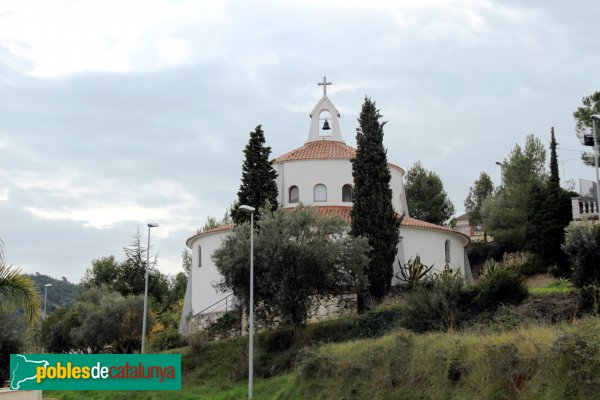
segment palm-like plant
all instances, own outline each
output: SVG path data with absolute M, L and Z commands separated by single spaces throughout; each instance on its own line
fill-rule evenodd
M 0 305 L 10 303 L 22 306 L 27 316 L 29 323 L 32 324 L 40 317 L 40 295 L 34 282 L 27 276 L 21 273 L 21 270 L 5 264 L 4 261 L 3 245 L 0 240 Z
M 502 269 L 502 266 L 494 260 L 493 259 L 489 259 L 484 262 L 480 276 L 480 279 L 484 280 L 492 277 L 497 274 L 500 269 Z
M 400 280 L 407 283 L 408 287 L 412 287 L 423 281 L 427 278 L 427 274 L 433 269 L 434 265 L 428 266 L 422 263 L 419 255 L 417 255 L 413 258 L 410 258 L 406 264 L 402 265 L 398 259 L 398 263 L 400 268 L 400 274 L 396 274 L 396 277 Z

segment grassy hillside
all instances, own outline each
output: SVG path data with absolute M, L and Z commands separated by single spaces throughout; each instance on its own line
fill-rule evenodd
M 564 325 L 557 327 L 528 327 L 500 334 L 477 334 L 467 333 L 415 335 L 401 331 L 378 339 L 323 346 L 307 353 L 300 360 L 295 373 L 297 382 L 302 389 L 301 398 L 324 399 L 338 398 L 407 399 L 433 398 L 534 399 L 594 398 L 600 385 L 600 360 L 599 356 L 600 322 L 594 318 L 576 327 Z
M 300 333 L 281 331 L 258 335 L 257 341 L 255 399 L 419 399 L 428 398 L 535 399 L 594 398 L 600 385 L 600 318 L 594 317 L 571 323 L 552 325 L 530 323 L 520 327 L 498 332 L 493 324 L 485 328 L 474 326 L 461 332 L 416 334 L 394 327 L 384 336 L 333 343 L 342 336 L 330 337 L 326 334 L 342 322 L 347 336 L 363 336 L 366 323 L 360 328 L 349 320 L 317 324 Z M 200 339 L 190 347 L 178 350 L 183 354 L 184 390 L 180 392 L 48 392 L 44 396 L 63 399 L 242 399 L 246 397 L 247 383 L 246 337 L 217 342 L 204 342 Z M 371 316 L 371 323 L 384 321 Z M 506 321 L 497 326 L 507 329 Z
M 535 399 L 594 398 L 600 385 L 600 319 L 592 318 L 573 325 L 527 327 L 499 334 L 489 333 L 441 333 L 417 335 L 400 330 L 376 339 L 366 339 L 342 343 L 317 345 L 305 348 L 298 357 L 298 361 L 292 372 L 256 381 L 255 399 L 422 399 L 427 398 L 480 399 Z M 197 374 L 187 375 L 185 389 L 181 392 L 46 392 L 45 396 L 63 399 L 244 399 L 247 391 L 245 376 L 234 377 L 224 367 L 233 372 L 240 367 L 239 360 L 230 351 L 244 343 L 237 340 L 217 344 L 212 347 L 223 349 L 224 361 L 213 370 L 210 365 L 199 366 Z M 187 348 L 184 357 L 194 357 Z

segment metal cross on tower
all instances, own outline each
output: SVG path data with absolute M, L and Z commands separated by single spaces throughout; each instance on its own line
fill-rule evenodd
M 326 89 L 327 85 L 332 85 L 332 83 L 331 82 L 327 82 L 326 77 L 323 77 L 323 82 L 319 82 L 318 84 L 319 86 L 323 86 L 324 96 L 326 96 Z

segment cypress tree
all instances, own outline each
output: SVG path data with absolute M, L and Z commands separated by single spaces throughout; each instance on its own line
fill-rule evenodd
M 371 248 L 369 253 L 370 261 L 367 271 L 369 283 L 369 292 L 374 299 L 380 300 L 390 288 L 393 274 L 393 264 L 397 251 L 396 247 L 399 240 L 399 228 L 400 222 L 392 205 L 392 191 L 390 187 L 391 174 L 388 165 L 386 151 L 383 145 L 383 128 L 386 123 L 379 121 L 382 117 L 374 102 L 366 96 L 359 118 L 360 130 L 356 131 L 357 149 L 356 156 L 352 161 L 354 185 L 351 229 L 350 234 L 355 237 L 362 236 L 366 237 Z
M 557 145 L 553 128 L 551 134 L 550 176 L 546 183 L 532 185 L 527 210 L 527 229 L 528 247 L 537 257 L 544 267 L 550 268 L 554 273 L 560 276 L 568 276 L 570 271 L 566 256 L 561 248 L 565 235 L 565 229 L 571 219 L 571 213 L 570 196 L 568 192 L 560 187 L 560 181 L 556 149 Z
M 560 189 L 560 183 L 558 162 L 557 151 L 556 153 L 557 143 L 554 134 L 554 129 L 552 126 L 551 131 L 551 139 L 550 148 L 551 152 L 550 159 L 550 175 L 549 184 L 556 189 Z
M 238 194 L 238 198 L 232 207 L 231 214 L 234 223 L 238 225 L 250 220 L 250 215 L 239 210 L 240 205 L 250 205 L 256 209 L 255 216 L 255 220 L 259 218 L 259 209 L 269 202 L 274 211 L 277 207 L 277 201 L 278 191 L 276 182 L 277 174 L 273 167 L 270 158 L 271 148 L 265 145 L 265 140 L 264 133 L 259 124 L 254 131 L 250 133 L 249 141 L 244 150 L 245 159 L 243 163 L 241 184 Z

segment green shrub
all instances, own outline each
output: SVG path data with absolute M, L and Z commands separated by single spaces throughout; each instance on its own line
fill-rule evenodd
M 493 275 L 497 272 L 497 270 L 501 268 L 501 265 L 494 260 L 493 259 L 489 259 L 487 260 L 486 260 L 482 267 L 481 274 L 480 272 L 479 278 L 481 279 L 485 279 Z
M 332 357 L 323 354 L 318 348 L 312 347 L 307 347 L 299 353 L 297 361 L 297 368 L 301 377 L 305 379 L 321 378 L 325 378 L 333 376 L 337 368 L 336 367 L 335 362 Z
M 186 345 L 186 341 L 184 337 L 179 334 L 177 330 L 170 328 L 172 329 L 166 329 L 162 331 L 155 334 L 149 341 L 149 347 L 154 351 L 162 351 L 175 348 L 182 347 Z
M 446 267 L 441 273 L 437 274 L 433 287 L 429 288 L 420 286 L 415 287 L 407 296 L 402 317 L 402 325 L 407 328 L 418 332 L 422 332 L 432 330 L 443 330 L 448 331 L 457 328 L 465 316 L 464 309 L 460 306 L 463 302 L 463 294 L 464 282 L 459 272 Z
M 577 333 L 565 333 L 561 336 L 557 338 L 552 347 L 551 354 L 556 362 L 557 374 L 566 375 L 569 377 L 564 388 L 564 398 L 597 398 L 598 394 L 598 388 L 600 384 L 600 370 L 599 347 L 597 336 L 588 334 L 585 332 Z
M 525 276 L 533 275 L 539 273 L 544 273 L 548 272 L 548 268 L 539 258 L 533 257 L 523 263 L 515 266 L 516 271 Z
M 490 392 L 488 397 L 499 398 L 508 398 L 513 399 L 517 397 L 521 389 L 524 382 L 531 378 L 527 372 L 526 363 L 521 362 L 518 353 L 517 346 L 513 343 L 501 343 L 499 344 L 488 344 L 484 345 L 484 358 L 487 375 L 486 377 Z
M 208 335 L 204 332 L 196 332 L 188 335 L 187 338 L 188 344 L 190 345 L 192 352 L 199 352 L 203 351 L 205 347 L 206 347 L 210 340 Z
M 476 297 L 476 301 L 481 309 L 486 310 L 492 310 L 502 304 L 520 304 L 528 295 L 527 287 L 520 275 L 514 271 L 504 268 L 499 268 L 492 274 L 478 281 L 477 285 L 478 289 L 478 293 Z
M 24 339 L 27 328 L 25 318 L 21 315 L 11 306 L 0 303 L 0 335 L 0 382 L 10 379 L 9 371 L 10 357 L 10 353 L 19 353 L 23 351 L 25 343 Z
M 390 331 L 399 325 L 399 323 L 401 316 L 401 308 L 397 307 L 391 307 L 378 310 L 374 310 L 358 316 L 355 320 L 356 327 L 355 336 L 357 338 L 361 338 L 378 337 Z
M 566 229 L 565 241 L 562 248 L 569 258 L 572 268 L 572 280 L 575 286 L 581 288 L 589 284 L 596 284 L 600 283 L 600 224 L 577 222 L 571 222 Z
M 511 250 L 509 246 L 496 241 L 492 242 L 472 242 L 468 245 L 467 250 L 468 257 L 471 265 L 474 270 L 483 265 L 486 260 L 491 259 L 497 261 L 501 261 L 505 253 Z
M 581 311 L 586 312 L 592 313 L 594 315 L 600 315 L 600 285 L 589 283 L 579 290 L 578 297 L 578 304 Z
M 215 338 L 223 338 L 233 336 L 232 333 L 239 334 L 241 327 L 241 311 L 237 310 L 232 310 L 224 315 L 220 318 L 210 324 L 207 329 L 208 334 Z

